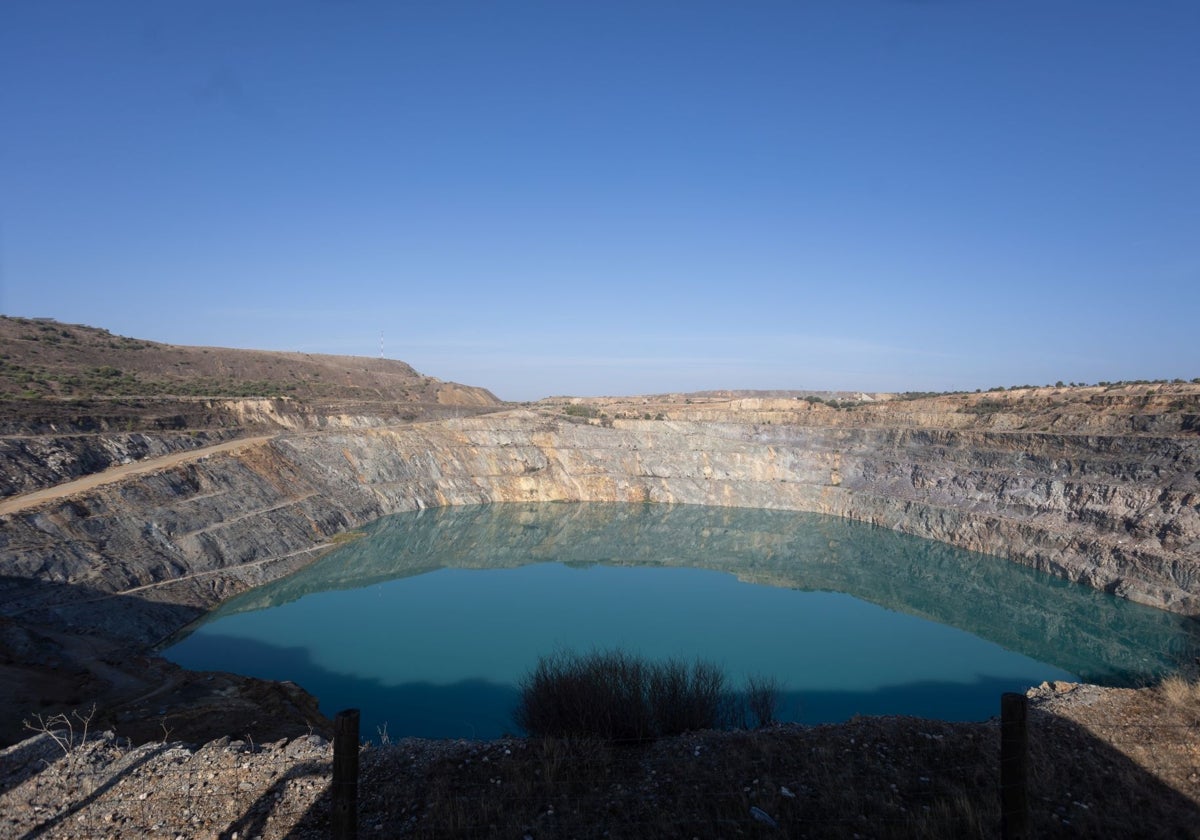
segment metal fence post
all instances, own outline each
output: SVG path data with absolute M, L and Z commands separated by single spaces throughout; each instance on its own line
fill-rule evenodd
M 357 840 L 357 804 L 360 713 L 358 709 L 348 709 L 337 713 L 334 722 L 334 749 L 332 773 L 332 837 L 336 840 Z
M 1001 739 L 1000 764 L 1001 832 L 1002 840 L 1027 840 L 1030 836 L 1030 828 L 1028 794 L 1028 729 L 1027 725 L 1028 703 L 1027 697 L 1020 693 L 1003 693 L 1001 699 Z

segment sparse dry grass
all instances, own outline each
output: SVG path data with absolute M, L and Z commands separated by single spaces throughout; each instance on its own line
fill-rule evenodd
M 1178 675 L 1171 675 L 1162 680 L 1157 689 L 1168 706 L 1174 708 L 1194 722 L 1200 723 L 1200 678 L 1192 679 Z

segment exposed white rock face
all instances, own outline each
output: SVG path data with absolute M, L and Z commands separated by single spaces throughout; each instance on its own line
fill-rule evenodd
M 73 603 L 63 619 L 143 642 L 176 630 L 179 610 L 124 619 L 78 606 L 78 594 L 136 592 L 138 601 L 202 610 L 237 592 L 305 565 L 332 536 L 388 513 L 425 507 L 511 501 L 642 501 L 802 510 L 843 516 L 1005 557 L 1156 607 L 1200 614 L 1200 441 L 1193 437 L 1097 436 L 967 430 L 828 427 L 672 420 L 617 420 L 607 427 L 520 410 L 456 420 L 309 434 L 287 434 L 235 453 L 222 453 L 0 518 L 0 548 L 5 574 L 67 585 L 53 598 L 44 591 L 9 599 L 7 610 L 54 611 L 54 600 Z

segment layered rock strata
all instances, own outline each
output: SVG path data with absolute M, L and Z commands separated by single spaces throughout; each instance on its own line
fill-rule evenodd
M 741 506 L 834 514 L 1004 557 L 1147 604 L 1186 614 L 1200 614 L 1200 440 L 1192 436 L 1108 436 L 1009 431 L 827 427 L 674 420 L 609 420 L 605 426 L 525 410 L 385 428 L 283 435 L 237 452 L 221 453 L 14 513 L 0 519 L 0 549 L 7 581 L 0 585 L 0 610 L 6 614 L 151 645 L 231 594 L 298 569 L 340 534 L 387 513 L 433 506 L 513 501 L 622 501 Z M 113 597 L 127 606 L 113 611 Z

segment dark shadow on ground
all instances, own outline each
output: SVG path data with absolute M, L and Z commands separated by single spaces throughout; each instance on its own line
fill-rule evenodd
M 320 718 L 314 701 L 294 686 L 281 685 L 220 672 L 191 672 L 149 652 L 150 643 L 194 620 L 203 611 L 193 606 L 145 600 L 136 596 L 113 595 L 81 585 L 45 582 L 0 576 L 0 746 L 25 740 L 34 733 L 23 723 L 87 710 L 97 706 L 89 725 L 94 733 L 107 728 L 138 743 L 168 739 L 201 742 L 219 737 L 230 727 L 237 738 L 249 735 L 261 742 L 315 731 L 329 733 L 329 722 Z
M 105 711 L 111 700 L 150 691 L 161 679 L 139 654 L 146 649 L 141 640 L 162 626 L 183 626 L 201 612 L 193 607 L 149 602 L 132 596 L 115 596 L 81 585 L 38 581 L 0 576 L 0 744 L 12 744 L 31 735 L 22 722 L 38 715 L 45 717 L 80 710 L 96 702 L 100 708 L 93 727 L 112 723 Z
M 820 727 L 783 727 L 742 734 L 697 733 L 655 744 L 614 749 L 594 744 L 507 741 L 494 744 L 449 743 L 439 760 L 410 773 L 412 744 L 365 751 L 363 761 L 373 763 L 359 789 L 359 837 L 393 837 L 402 829 L 419 837 L 657 838 L 723 835 L 847 838 L 999 837 L 1001 820 L 999 789 L 999 727 L 992 723 L 953 724 L 909 718 L 859 718 L 847 723 Z M 1030 837 L 1186 838 L 1199 836 L 1200 808 L 1195 801 L 1084 728 L 1058 716 L 1033 717 L 1031 731 Z M 329 825 L 329 795 L 312 806 L 296 831 L 321 831 Z M 777 827 L 771 831 L 750 807 L 770 817 Z
M 196 606 L 153 600 L 135 595 L 114 594 L 81 584 L 46 581 L 10 576 L 0 576 L 0 616 L 29 626 L 81 636 L 97 638 L 132 648 L 148 648 L 167 633 L 186 626 L 204 614 L 205 610 Z
M 1200 800 L 1182 794 L 1188 784 L 1187 775 L 1165 753 L 1152 756 L 1154 773 L 1142 766 L 1109 742 L 1070 720 L 1053 714 L 1034 712 L 1030 721 L 1030 802 L 1034 837 L 1200 838 Z M 1113 720 L 1110 732 L 1115 735 L 1125 723 Z M 1157 722 L 1144 720 L 1148 738 Z M 1200 738 L 1200 727 L 1193 727 L 1188 738 Z M 1200 795 L 1193 781 L 1191 790 Z
M 223 840 L 231 840 L 231 838 L 248 838 L 261 837 L 267 828 L 273 806 L 283 794 L 291 781 L 315 775 L 327 775 L 329 771 L 329 762 L 309 761 L 295 765 L 275 780 L 269 788 L 236 819 L 216 835 Z M 322 800 L 328 800 L 327 794 Z
M 94 789 L 85 796 L 77 800 L 69 807 L 47 819 L 43 822 L 23 835 L 19 840 L 33 840 L 38 837 L 43 837 L 48 832 L 85 808 L 91 803 L 101 798 L 103 794 L 115 787 L 122 780 L 125 775 L 130 774 L 139 767 L 149 762 L 159 754 L 167 749 L 165 745 L 145 753 L 133 762 L 122 771 Z

